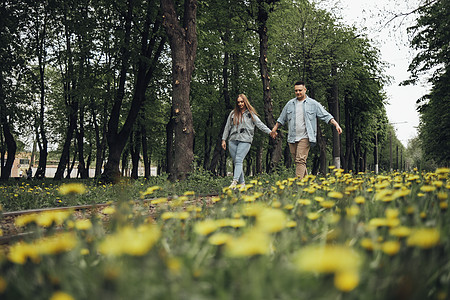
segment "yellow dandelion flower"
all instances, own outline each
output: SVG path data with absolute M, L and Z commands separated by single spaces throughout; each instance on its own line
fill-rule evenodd
M 274 201 L 271 206 L 274 208 L 280 208 L 282 206 L 281 202 L 277 201 Z
M 295 228 L 297 226 L 297 222 L 292 220 L 287 222 L 286 223 L 286 227 L 289 228 Z
M 59 225 L 63 224 L 65 220 L 69 218 L 72 215 L 73 211 L 71 210 L 66 210 L 62 211 L 49 211 L 41 213 L 37 215 L 36 214 L 35 220 L 36 224 L 43 227 L 48 227 L 52 225 L 53 224 Z
M 439 204 L 441 210 L 447 210 L 448 208 L 448 202 L 446 201 L 441 201 Z
M 358 286 L 359 282 L 359 275 L 357 271 L 351 270 L 349 271 L 339 272 L 334 275 L 334 286 L 339 290 L 345 292 L 349 292 L 353 290 Z
M 195 195 L 195 192 L 193 191 L 185 191 L 183 195 L 187 196 L 191 196 Z
M 151 224 L 145 224 L 136 228 L 130 227 L 126 227 L 119 229 L 116 233 L 107 236 L 99 245 L 98 250 L 102 254 L 114 256 L 119 256 L 124 254 L 136 256 L 141 256 L 147 253 L 159 239 L 161 234 L 159 227 Z
M 76 299 L 69 294 L 61 291 L 60 291 L 55 291 L 50 298 L 50 300 L 73 300 Z
M 115 207 L 109 206 L 105 208 L 101 211 L 101 212 L 106 215 L 111 215 L 115 213 L 116 211 Z
M 324 202 L 320 202 L 320 206 L 324 207 L 325 208 L 331 208 L 335 206 L 335 202 L 333 201 L 322 201 Z
M 437 194 L 437 198 L 441 201 L 443 201 L 447 199 L 448 198 L 448 194 L 445 192 L 440 192 Z
M 325 197 L 318 196 L 314 197 L 314 200 L 318 202 L 322 202 L 326 199 L 323 198 Z
M 160 198 L 153 199 L 149 202 L 153 205 L 162 204 L 168 202 L 168 198 L 162 197 Z
M 14 263 L 19 264 L 25 264 L 28 258 L 29 259 L 35 263 L 39 262 L 40 260 L 40 256 L 37 248 L 32 244 L 24 243 L 25 242 L 20 242 L 15 244 L 10 247 L 9 252 L 7 256 L 8 260 Z
M 82 220 L 76 220 L 75 223 L 75 228 L 79 230 L 88 230 L 92 228 L 92 224 L 90 220 L 89 219 L 86 219 Z
M 397 254 L 399 251 L 401 246 L 400 242 L 396 241 L 385 241 L 381 246 L 381 250 L 385 253 L 391 256 Z
M 22 215 L 19 215 L 15 220 L 15 226 L 19 227 L 23 227 L 35 221 L 37 214 L 26 214 Z
M 292 210 L 294 207 L 294 205 L 290 204 L 286 204 L 284 207 L 284 209 L 288 210 Z
M 53 254 L 57 254 L 70 251 L 77 245 L 77 239 L 75 234 L 70 232 L 65 232 L 67 233 L 62 233 L 58 234 L 38 240 L 35 244 L 35 246 L 38 250 L 40 254 L 50 255 Z
M 261 211 L 258 215 L 256 221 L 256 225 L 258 229 L 264 232 L 279 232 L 284 228 L 286 224 L 287 218 L 285 214 L 282 210 L 268 208 Z
M 394 219 L 398 218 L 399 214 L 399 211 L 396 209 L 387 208 L 385 211 L 386 218 L 389 219 Z
M 153 194 L 156 190 L 160 190 L 163 189 L 159 186 L 151 186 L 153 187 L 148 187 L 145 192 L 142 192 L 141 194 L 141 198 L 147 195 Z
M 268 254 L 271 249 L 270 244 L 270 239 L 269 235 L 258 230 L 253 230 L 243 234 L 243 235 L 237 238 L 234 238 L 227 242 L 226 246 L 226 255 L 233 257 L 242 257 Z
M 369 251 L 372 251 L 379 248 L 378 244 L 374 243 L 371 239 L 367 238 L 365 238 L 361 240 L 360 245 L 365 249 Z
M 311 204 L 311 200 L 307 199 L 299 199 L 297 202 L 302 205 L 307 206 L 305 205 L 309 205 Z
M 232 239 L 232 236 L 230 234 L 224 233 L 215 233 L 209 237 L 208 242 L 213 245 L 223 245 L 225 244 Z
M 421 248 L 427 249 L 431 248 L 435 246 L 439 243 L 440 239 L 440 233 L 437 229 L 433 228 L 420 228 L 422 229 L 417 229 L 413 231 L 410 235 L 407 240 L 407 245 L 410 246 L 415 246 Z
M 436 186 L 430 185 L 424 185 L 420 187 L 420 190 L 423 192 L 432 192 L 436 190 Z
M 206 220 L 196 223 L 194 227 L 194 232 L 195 232 L 200 235 L 209 235 L 209 234 L 214 232 L 215 231 L 219 228 L 218 223 L 214 220 L 209 219 L 207 220 Z
M 354 205 L 351 206 L 346 208 L 346 212 L 347 216 L 351 218 L 352 217 L 359 215 L 360 211 L 359 207 Z
M 446 168 L 445 167 L 441 168 L 437 168 L 435 172 L 437 174 L 446 174 L 450 173 L 450 168 Z
M 409 206 L 406 208 L 406 212 L 409 216 L 410 215 L 414 214 L 415 210 L 416 210 L 414 206 Z
M 354 203 L 361 204 L 365 203 L 365 198 L 362 196 L 358 196 L 356 197 L 355 197 L 354 201 L 356 202 Z
M 222 199 L 219 197 L 212 197 L 211 200 L 213 203 L 216 203 L 220 201 Z
M 389 230 L 389 234 L 393 236 L 400 237 L 398 238 L 403 238 L 409 236 L 411 232 L 411 229 L 407 227 L 403 226 L 399 226 L 399 227 L 392 228 Z
M 311 220 L 316 220 L 320 217 L 320 213 L 315 212 L 311 212 L 307 214 L 307 218 Z
M 343 193 L 335 191 L 332 191 L 328 193 L 328 197 L 336 199 L 342 199 L 344 195 Z
M 311 245 L 305 247 L 298 252 L 295 257 L 294 262 L 296 266 L 299 270 L 304 271 L 323 273 L 329 273 L 356 270 L 360 267 L 362 260 L 361 256 L 352 248 L 342 245 Z
M 86 192 L 86 188 L 84 184 L 78 183 L 70 183 L 68 184 L 62 184 L 59 188 L 59 192 L 61 195 L 76 194 L 83 194 Z
M 383 218 L 372 218 L 369 222 L 369 226 L 376 227 L 380 227 L 387 226 L 387 219 Z

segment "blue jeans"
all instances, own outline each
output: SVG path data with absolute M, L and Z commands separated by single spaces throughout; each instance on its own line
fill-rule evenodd
M 240 184 L 244 183 L 243 164 L 243 162 L 251 146 L 251 143 L 233 140 L 228 142 L 229 151 L 234 163 L 234 173 L 233 180 L 235 180 Z

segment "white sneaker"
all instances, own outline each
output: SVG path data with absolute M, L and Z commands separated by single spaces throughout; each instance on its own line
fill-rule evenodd
M 231 189 L 236 189 L 237 183 L 237 181 L 235 180 L 233 180 L 229 187 Z

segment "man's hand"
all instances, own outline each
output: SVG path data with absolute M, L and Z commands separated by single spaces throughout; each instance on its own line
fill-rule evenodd
M 277 137 L 278 133 L 276 131 L 272 131 L 268 134 L 274 139 Z
M 225 151 L 226 149 L 226 141 L 224 140 L 222 140 L 222 147 Z
M 331 119 L 330 123 L 334 125 L 338 134 L 341 134 L 342 133 L 342 129 L 338 123 L 335 119 Z

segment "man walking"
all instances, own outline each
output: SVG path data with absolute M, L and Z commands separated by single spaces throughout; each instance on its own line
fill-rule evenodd
M 342 130 L 337 121 L 325 109 L 320 103 L 306 95 L 307 90 L 303 81 L 299 81 L 294 84 L 296 98 L 289 100 L 284 107 L 272 131 L 274 134 L 280 126 L 288 123 L 288 135 L 287 140 L 289 144 L 290 151 L 296 164 L 296 175 L 300 180 L 307 174 L 306 163 L 310 147 L 316 145 L 317 118 L 334 125 L 338 133 L 341 134 Z

